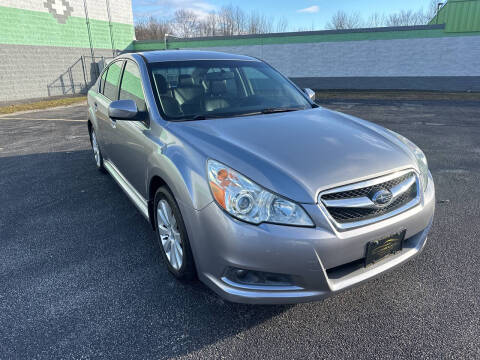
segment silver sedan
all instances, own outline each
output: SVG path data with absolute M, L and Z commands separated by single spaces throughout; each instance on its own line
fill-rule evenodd
M 88 127 L 96 165 L 99 170 L 109 172 L 155 230 L 160 252 L 170 272 L 179 279 L 199 279 L 225 299 L 245 303 L 291 303 L 319 300 L 367 280 L 406 261 L 419 253 L 424 247 L 433 218 L 435 201 L 434 186 L 425 155 L 417 146 L 399 134 L 355 117 L 325 109 L 314 102 L 314 91 L 301 89 L 266 63 L 254 58 L 215 52 L 187 51 L 155 51 L 121 55 L 108 65 L 88 94 Z

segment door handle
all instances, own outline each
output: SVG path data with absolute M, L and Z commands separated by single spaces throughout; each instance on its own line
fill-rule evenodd
M 95 111 L 96 111 L 98 107 L 98 105 L 95 101 L 94 104 Z

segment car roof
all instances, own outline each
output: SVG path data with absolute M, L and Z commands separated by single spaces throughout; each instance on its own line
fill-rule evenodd
M 137 54 L 143 56 L 146 61 L 150 63 L 156 62 L 173 61 L 205 60 L 232 60 L 255 61 L 260 61 L 257 59 L 252 57 L 241 55 L 232 54 L 221 52 L 209 51 L 187 50 L 159 50 L 161 51 L 156 51 L 138 52 Z

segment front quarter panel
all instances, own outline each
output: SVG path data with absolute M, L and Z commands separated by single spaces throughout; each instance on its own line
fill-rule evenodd
M 99 125 L 97 115 L 97 107 L 99 95 L 97 91 L 98 87 L 98 79 L 97 81 L 88 92 L 87 97 L 88 115 L 88 119 L 91 123 L 93 127 L 96 131 L 98 141 L 103 142 L 103 135 L 99 129 Z
M 93 88 L 88 91 L 87 98 L 88 114 L 88 118 L 92 123 L 95 127 L 96 123 L 96 119 L 94 109 L 94 105 L 95 99 L 97 95 L 97 93 Z
M 159 136 L 152 139 L 157 145 L 147 160 L 148 164 L 148 179 L 152 179 L 157 176 L 163 179 L 167 184 L 178 202 L 191 208 L 197 210 L 202 209 L 213 201 L 206 179 L 206 156 L 200 153 L 170 133 L 167 128 L 163 128 Z

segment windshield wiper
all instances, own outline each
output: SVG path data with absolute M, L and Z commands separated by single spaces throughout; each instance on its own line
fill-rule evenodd
M 261 110 L 261 113 L 266 114 L 278 113 L 285 112 L 291 112 L 293 111 L 304 110 L 304 108 L 295 107 L 293 108 L 269 108 Z
M 300 110 L 304 110 L 304 108 L 268 108 L 262 110 L 244 113 L 234 114 L 229 115 L 232 117 L 245 117 L 257 115 L 268 114 L 286 112 L 288 112 Z
M 233 113 L 226 113 L 202 115 L 196 115 L 192 117 L 188 117 L 178 118 L 172 119 L 172 121 L 188 121 L 205 120 L 214 118 L 233 117 L 242 117 L 258 115 L 265 114 L 271 114 L 276 113 L 289 112 L 301 110 L 305 110 L 305 108 L 294 107 L 292 108 L 269 108 L 258 111 L 237 114 Z
M 209 115 L 208 117 L 204 115 L 196 115 L 192 117 L 186 117 L 172 118 L 171 121 L 175 121 L 180 122 L 187 121 L 206 120 L 210 118 L 214 118 L 217 116 L 211 116 Z

